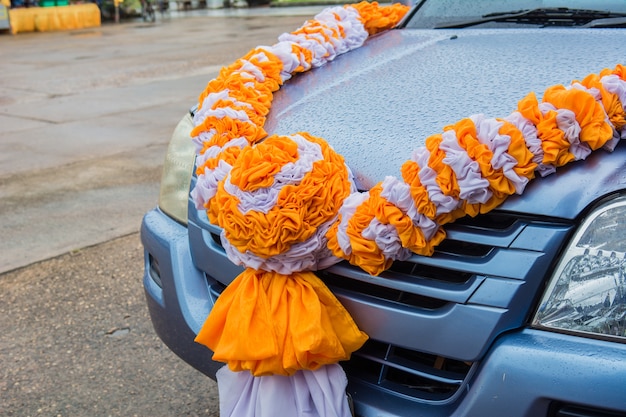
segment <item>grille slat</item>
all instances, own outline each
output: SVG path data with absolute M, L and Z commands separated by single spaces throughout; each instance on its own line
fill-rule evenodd
M 317 271 L 317 275 L 324 280 L 327 285 L 348 290 L 352 292 L 358 292 L 389 301 L 430 309 L 442 308 L 447 302 L 465 303 L 480 285 L 483 280 L 482 276 L 458 273 L 464 276 L 462 284 L 456 278 L 450 282 L 413 275 L 395 273 L 391 271 L 385 271 L 377 277 L 372 276 L 355 267 L 350 265 L 345 261 L 326 270 Z M 446 275 L 447 277 L 456 273 L 449 271 Z
M 624 414 L 619 412 L 575 405 L 567 404 L 563 404 L 559 402 L 553 402 L 550 407 L 548 413 L 548 417 L 624 417 Z
M 408 396 L 422 400 L 441 401 L 448 399 L 454 395 L 463 384 L 474 364 L 408 350 L 373 340 L 369 340 L 359 351 L 354 353 L 351 360 L 343 364 L 348 374 L 370 384 L 401 393 Z
M 442 384 L 459 385 L 463 382 L 463 377 L 447 372 L 441 371 L 435 368 L 430 368 L 405 360 L 397 358 L 393 361 L 387 360 L 363 353 L 357 354 L 363 358 L 397 370 L 403 372 L 419 377 L 427 378 Z

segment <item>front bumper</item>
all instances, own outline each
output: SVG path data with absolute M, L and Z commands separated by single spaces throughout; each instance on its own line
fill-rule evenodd
M 212 352 L 204 346 L 193 342 L 216 299 L 210 295 L 208 284 L 204 274 L 195 268 L 191 258 L 188 241 L 187 228 L 174 221 L 156 208 L 144 215 L 141 227 L 141 238 L 144 248 L 144 260 L 145 264 L 143 282 L 149 313 L 156 333 L 171 350 L 190 365 L 214 379 L 217 371 L 222 365 L 211 360 Z
M 390 392 L 373 385 L 351 380 L 348 389 L 354 400 L 356 413 L 361 417 L 442 416 L 554 417 L 572 415 L 584 417 L 626 416 L 626 344 L 595 340 L 530 329 L 525 329 L 501 335 L 489 350 L 462 391 L 446 402 L 422 402 Z M 191 257 L 187 228 L 177 223 L 155 208 L 144 216 L 141 229 L 141 237 L 145 250 L 144 287 L 151 318 L 156 332 L 168 347 L 189 364 L 212 378 L 222 364 L 211 361 L 212 351 L 193 341 L 223 286 L 196 268 Z

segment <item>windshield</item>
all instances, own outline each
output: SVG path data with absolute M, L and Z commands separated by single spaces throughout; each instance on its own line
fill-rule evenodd
M 555 26 L 565 26 L 614 27 L 623 27 L 622 23 L 615 20 L 626 17 L 626 0 L 471 0 L 425 0 L 417 3 L 415 12 L 405 26 L 412 28 L 481 27 L 518 27 L 523 24 L 534 27 Z M 599 25 L 594 23 L 611 20 L 611 25 Z

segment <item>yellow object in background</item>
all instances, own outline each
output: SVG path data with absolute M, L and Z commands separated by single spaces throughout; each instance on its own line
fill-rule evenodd
M 9 15 L 11 26 L 11 32 L 15 34 L 23 32 L 69 30 L 93 27 L 97 27 L 101 25 L 101 18 L 100 11 L 95 3 L 53 7 L 43 7 L 21 8 L 13 9 L 9 10 Z

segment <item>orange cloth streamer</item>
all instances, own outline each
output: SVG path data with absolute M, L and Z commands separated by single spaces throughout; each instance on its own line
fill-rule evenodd
M 214 353 L 213 360 L 225 362 L 233 372 L 248 370 L 255 376 L 272 375 L 291 375 L 300 370 L 314 370 L 322 366 L 345 360 L 367 340 L 367 335 L 359 330 L 349 314 L 322 281 L 311 272 L 294 273 L 289 276 L 276 273 L 246 269 L 221 294 L 204 325 L 195 340 L 209 347 Z
M 419 175 L 420 167 L 417 163 L 411 160 L 408 160 L 402 165 L 401 170 L 402 177 L 405 183 L 407 183 L 410 187 L 410 192 L 417 210 L 426 216 L 431 219 L 435 219 L 436 215 L 436 206 L 430 199 L 426 187 L 421 183 Z
M 602 98 L 602 105 L 605 109 L 611 123 L 615 128 L 617 130 L 621 130 L 626 124 L 626 114 L 617 94 L 610 93 L 606 90 L 601 82 L 601 76 L 595 74 L 591 74 L 581 81 L 581 84 L 588 88 L 594 88 L 600 91 Z
M 550 111 L 544 116 L 539 109 L 539 103 L 534 93 L 530 93 L 518 103 L 518 111 L 537 127 L 537 135 L 542 142 L 542 148 L 544 152 L 543 163 L 560 167 L 576 159 L 573 154 L 569 152 L 569 143 L 565 137 L 564 132 L 558 128 L 556 119 L 557 111 Z
M 363 23 L 366 30 L 371 35 L 390 29 L 395 26 L 404 16 L 410 8 L 410 7 L 397 2 L 385 7 L 380 7 L 378 2 L 373 2 L 363 1 L 356 4 L 349 5 L 355 8 L 359 12 L 360 18 Z
M 613 130 L 612 126 L 606 122 L 606 114 L 604 109 L 601 104 L 597 102 L 593 96 L 585 91 L 579 90 L 573 88 L 568 90 L 564 87 L 559 85 L 548 88 L 544 94 L 543 101 L 551 103 L 557 108 L 568 109 L 575 113 L 576 119 L 581 127 L 580 140 L 588 144 L 592 150 L 596 150 L 603 146 L 608 140 L 612 138 Z
M 341 220 L 341 216 L 328 231 L 326 236 L 328 240 L 327 246 L 335 256 L 343 258 L 349 261 L 352 265 L 357 265 L 365 271 L 373 275 L 377 275 L 391 266 L 393 260 L 385 258 L 384 254 L 378 247 L 375 241 L 363 237 L 361 233 L 368 226 L 375 216 L 370 206 L 370 200 L 368 199 L 359 206 L 353 215 L 349 220 L 346 232 L 349 238 L 351 246 L 351 254 L 344 253 L 339 244 L 337 237 L 338 224 Z

